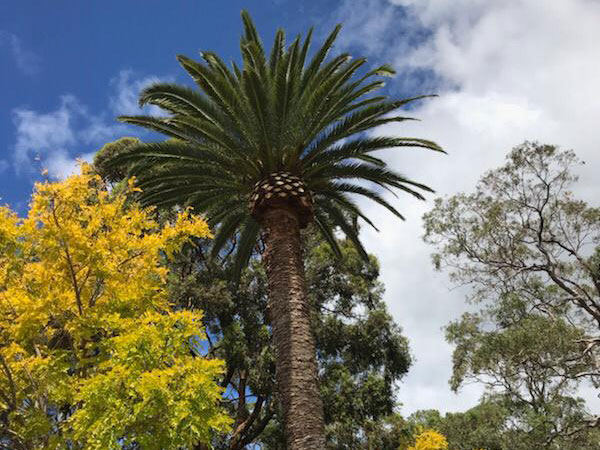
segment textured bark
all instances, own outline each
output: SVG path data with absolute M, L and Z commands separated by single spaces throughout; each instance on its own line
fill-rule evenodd
M 270 304 L 269 311 L 276 353 L 276 371 L 278 390 L 284 417 L 284 424 L 288 450 L 325 450 L 325 439 L 323 406 L 318 387 L 318 380 L 315 343 L 310 326 L 310 315 L 306 289 L 298 216 L 293 211 L 285 208 L 277 208 L 265 212 L 262 218 L 264 232 L 266 269 L 268 278 L 269 298 Z

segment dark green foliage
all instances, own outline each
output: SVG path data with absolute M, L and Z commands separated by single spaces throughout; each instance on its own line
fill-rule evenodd
M 105 144 L 96 154 L 93 161 L 93 166 L 97 173 L 106 181 L 110 183 L 114 183 L 122 180 L 127 175 L 127 167 L 111 164 L 108 163 L 117 157 L 126 153 L 128 149 L 141 143 L 139 139 L 131 137 L 124 137 L 112 142 Z
M 343 241 L 340 247 L 343 256 L 338 263 L 330 247 L 322 244 L 314 247 L 306 264 L 310 301 L 315 307 L 314 324 L 321 378 L 321 389 L 329 438 L 333 448 L 353 449 L 366 448 L 372 436 L 368 428 L 375 428 L 382 419 L 392 414 L 395 406 L 394 385 L 407 371 L 410 361 L 407 341 L 387 311 L 383 299 L 383 285 L 378 281 L 379 271 L 377 261 L 371 255 L 369 263 L 365 263 L 349 241 Z
M 448 413 L 439 424 L 439 428 L 447 437 L 452 449 L 457 450 L 471 450 L 475 449 L 496 450 L 503 450 L 507 448 L 503 442 L 507 433 L 509 411 L 500 404 L 489 400 L 485 400 L 478 405 L 464 412 L 458 413 Z
M 378 264 L 372 256 L 368 262 L 361 258 L 349 241 L 338 242 L 342 257 L 338 261 L 330 247 L 312 234 L 307 235 L 308 250 L 305 260 L 321 379 L 321 392 L 325 406 L 328 439 L 332 449 L 395 448 L 374 446 L 368 443 L 397 441 L 403 432 L 392 414 L 395 405 L 394 384 L 407 372 L 410 362 L 407 342 L 387 311 L 382 298 L 383 288 L 379 280 Z M 204 321 L 211 338 L 207 352 L 226 360 L 228 371 L 222 382 L 228 388 L 225 403 L 240 427 L 230 435 L 221 437 L 215 444 L 219 449 L 235 449 L 237 443 L 261 442 L 264 449 L 282 449 L 283 436 L 274 388 L 274 358 L 267 309 L 266 276 L 261 264 L 253 263 L 243 273 L 237 288 L 226 268 L 215 264 L 204 255 L 208 245 L 200 242 L 197 247 L 188 249 L 180 255 L 173 268 L 170 281 L 172 297 L 182 308 L 201 308 L 205 314 Z
M 201 62 L 180 55 L 177 60 L 197 84 L 197 90 L 170 83 L 157 83 L 143 90 L 139 103 L 156 105 L 168 113 L 166 117 L 128 116 L 119 119 L 161 133 L 173 139 L 163 142 L 139 144 L 124 155 L 119 155 L 112 161 L 115 167 L 127 164 L 143 190 L 141 199 L 144 204 L 193 206 L 196 211 L 204 213 L 215 234 L 213 254 L 218 254 L 231 237 L 238 236 L 236 272 L 247 263 L 259 233 L 259 226 L 248 211 L 248 200 L 255 184 L 276 172 L 285 172 L 300 178 L 311 192 L 314 199 L 314 222 L 338 254 L 332 232 L 338 226 L 366 257 L 350 217 L 360 217 L 370 224 L 349 194 L 364 196 L 379 203 L 401 218 L 400 213 L 382 198 L 377 188 L 395 188 L 422 199 L 422 192 L 431 189 L 388 168 L 383 160 L 372 155 L 374 151 L 389 148 L 418 147 L 442 151 L 435 143 L 423 139 L 392 137 L 368 137 L 364 133 L 378 126 L 410 119 L 393 113 L 398 109 L 424 96 L 396 101 L 371 94 L 384 86 L 381 77 L 393 75 L 393 70 L 384 65 L 367 71 L 365 58 L 352 59 L 348 54 L 328 56 L 341 27 L 336 27 L 322 46 L 309 57 L 312 30 L 303 41 L 298 37 L 286 47 L 284 30 L 277 31 L 271 52 L 267 55 L 248 13 L 242 12 L 245 33 L 241 40 L 242 67 L 234 63 L 229 67 L 214 52 L 201 52 Z M 368 185 L 354 184 L 352 180 L 368 181 Z

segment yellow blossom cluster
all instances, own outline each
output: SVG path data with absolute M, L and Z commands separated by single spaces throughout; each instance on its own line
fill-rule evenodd
M 448 450 L 448 443 L 446 437 L 440 433 L 436 431 L 432 430 L 421 430 L 417 435 L 415 439 L 415 444 L 407 449 L 410 450 Z
M 14 448 L 43 449 L 79 448 L 89 450 L 121 449 L 132 443 L 144 449 L 176 449 L 209 440 L 211 431 L 227 429 L 229 420 L 217 405 L 222 392 L 214 380 L 223 370 L 223 362 L 199 357 L 194 347 L 205 338 L 200 312 L 175 312 L 171 310 L 165 288 L 167 272 L 162 262 L 194 237 L 210 237 L 207 223 L 185 210 L 171 223 L 160 225 L 153 210 L 143 208 L 128 200 L 137 188 L 133 182 L 121 192 L 110 192 L 88 165 L 82 165 L 82 173 L 60 182 L 36 184 L 27 218 L 21 219 L 6 207 L 0 208 L 0 415 L 7 419 L 9 435 L 0 437 L 9 441 Z
M 449 446 L 446 437 L 442 434 L 434 430 L 428 429 L 420 429 L 415 437 L 415 441 L 414 445 L 410 446 L 407 450 L 448 450 Z

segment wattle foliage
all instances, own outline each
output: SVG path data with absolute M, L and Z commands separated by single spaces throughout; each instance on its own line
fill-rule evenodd
M 415 437 L 414 445 L 409 446 L 407 450 L 448 450 L 449 448 L 448 442 L 445 436 L 437 431 L 430 429 L 421 429 Z
M 409 447 L 407 450 L 448 450 L 448 444 L 447 440 L 444 435 L 434 430 L 423 430 L 416 435 L 414 445 Z
M 198 357 L 194 344 L 205 337 L 201 313 L 189 311 L 172 312 L 165 287 L 167 271 L 160 263 L 193 237 L 209 237 L 207 223 L 183 210 L 171 224 L 160 228 L 151 210 L 126 203 L 126 195 L 137 189 L 131 182 L 126 192 L 109 194 L 100 178 L 84 166 L 82 174 L 58 183 L 37 184 L 27 217 L 21 220 L 7 208 L 0 209 L 0 447 L 19 449 L 53 449 L 76 448 L 88 450 L 136 448 L 163 450 L 178 449 L 209 440 L 211 431 L 225 431 L 230 421 L 217 405 L 223 391 L 214 381 L 223 371 L 223 362 Z

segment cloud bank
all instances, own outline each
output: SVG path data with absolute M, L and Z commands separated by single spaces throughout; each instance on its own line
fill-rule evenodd
M 59 105 L 56 110 L 48 112 L 39 112 L 24 107 L 13 110 L 13 117 L 16 129 L 16 138 L 14 160 L 16 173 L 27 173 L 44 168 L 48 170 L 51 176 L 57 178 L 63 178 L 75 172 L 77 167 L 76 159 L 91 160 L 99 144 L 117 135 L 121 130 L 119 125 L 109 124 L 103 117 L 92 115 L 82 103 L 75 97 L 71 95 L 64 95 L 59 100 Z
M 149 84 L 159 81 L 161 77 L 153 76 L 138 78 L 132 70 L 123 70 L 110 81 L 111 92 L 106 110 L 96 114 L 91 112 L 79 99 L 72 95 L 64 95 L 59 98 L 59 105 L 55 110 L 48 112 L 41 112 L 25 107 L 13 109 L 13 118 L 16 130 L 16 141 L 14 147 L 14 165 L 16 173 L 30 173 L 46 169 L 51 177 L 61 179 L 77 171 L 77 159 L 91 161 L 95 153 L 104 143 L 126 134 L 139 134 L 141 131 L 116 122 L 115 116 L 123 114 L 155 114 L 159 108 L 151 107 L 140 108 L 137 103 L 137 98 L 140 91 Z M 0 171 L 6 169 L 5 165 L 0 160 Z
M 110 83 L 114 92 L 109 101 L 111 109 L 116 115 L 137 115 L 141 114 L 158 115 L 164 115 L 164 111 L 157 106 L 151 105 L 140 108 L 138 102 L 139 94 L 145 87 L 158 82 L 172 81 L 171 78 L 160 77 L 152 75 L 139 78 L 136 78 L 136 74 L 131 70 L 121 70 L 117 76 L 112 79 Z
M 393 134 L 433 139 L 448 151 L 448 157 L 420 151 L 389 151 L 384 154 L 391 166 L 419 181 L 429 184 L 442 196 L 471 190 L 483 172 L 502 164 L 507 151 L 527 139 L 573 148 L 586 163 L 579 172 L 580 178 L 576 194 L 594 205 L 598 205 L 597 173 L 600 166 L 600 130 L 597 124 L 600 117 L 600 60 L 597 46 L 600 41 L 600 2 L 589 0 L 499 0 L 491 2 L 484 0 L 357 0 L 344 2 L 333 19 L 345 22 L 343 45 L 362 51 L 378 62 L 390 61 L 400 72 L 400 76 L 389 84 L 398 92 L 429 93 L 433 87 L 440 97 L 422 103 L 410 113 L 422 122 L 394 125 L 378 130 L 377 134 Z M 399 391 L 404 413 L 431 408 L 447 411 L 463 410 L 475 404 L 481 392 L 477 386 L 466 387 L 458 396 L 452 393 L 447 384 L 451 371 L 451 348 L 444 340 L 442 327 L 465 311 L 464 291 L 454 289 L 442 274 L 435 273 L 429 260 L 431 249 L 421 242 L 423 232 L 421 216 L 432 206 L 406 199 L 392 200 L 408 218 L 402 224 L 376 206 L 365 204 L 365 209 L 381 227 L 380 234 L 364 229 L 366 247 L 380 258 L 383 278 L 387 288 L 386 299 L 395 318 L 405 328 L 417 360 Z M 583 389 L 591 408 L 599 412 L 600 403 L 590 391 Z
M 0 48 L 6 48 L 13 58 L 17 68 L 24 74 L 30 76 L 34 75 L 39 72 L 40 61 L 40 57 L 35 53 L 25 48 L 24 47 L 20 39 L 15 34 L 0 30 Z

